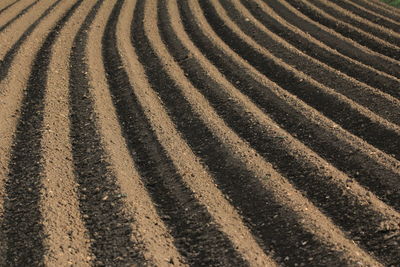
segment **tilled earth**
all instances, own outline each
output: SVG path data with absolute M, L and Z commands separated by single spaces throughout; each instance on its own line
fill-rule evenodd
M 324 266 L 400 266 L 400 10 L 374 0 L 1 0 L 0 5 L 0 266 Z

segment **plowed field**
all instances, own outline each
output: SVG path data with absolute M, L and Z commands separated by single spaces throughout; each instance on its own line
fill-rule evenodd
M 400 10 L 375 0 L 11 0 L 1 0 L 0 5 L 0 266 L 345 266 L 400 266 Z

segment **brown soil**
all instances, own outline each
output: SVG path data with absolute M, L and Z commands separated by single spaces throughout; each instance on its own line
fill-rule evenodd
M 395 21 L 396 21 L 400 22 L 400 17 L 398 13 L 397 11 L 396 13 L 396 8 L 378 0 L 352 0 L 352 1 L 360 6 L 365 8 L 366 10 L 370 10 L 385 17 L 387 17 Z
M 391 29 L 396 32 L 400 32 L 399 25 L 400 27 L 400 22 L 380 14 L 379 13 L 372 10 L 364 7 L 355 2 L 348 0 L 338 0 L 337 3 L 341 6 L 356 14 L 361 17 L 363 17 L 373 22 L 381 25 Z
M 369 21 L 352 13 L 345 9 L 333 3 L 317 0 L 313 0 L 308 3 L 302 4 L 297 2 L 296 4 L 304 13 L 328 27 L 333 29 L 347 37 L 373 50 L 388 56 L 398 58 L 400 53 L 398 46 L 400 42 L 399 34 L 391 30 Z
M 374 1 L 358 0 L 327 1 L 323 0 L 73 0 L 8 0 L 0 4 L 0 266 L 400 266 L 400 107 L 400 12 Z

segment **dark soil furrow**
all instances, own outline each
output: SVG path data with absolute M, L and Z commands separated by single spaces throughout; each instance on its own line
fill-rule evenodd
M 318 85 L 311 83 L 308 79 L 304 79 L 267 56 L 256 50 L 240 38 L 229 28 L 224 23 L 218 15 L 212 5 L 208 5 L 208 1 L 200 1 L 206 17 L 216 33 L 237 53 L 267 77 L 291 93 L 297 96 L 320 112 L 340 125 L 345 129 L 367 141 L 367 142 L 388 153 L 393 155 L 400 160 L 400 153 L 397 148 L 400 147 L 400 137 L 396 131 L 389 129 L 354 109 L 350 104 L 339 101 L 336 97 L 327 94 L 320 89 Z
M 13 60 L 21 46 L 38 25 L 46 16 L 50 14 L 50 12 L 63 0 L 59 0 L 54 3 L 48 8 L 46 10 L 38 19 L 33 22 L 32 23 L 29 27 L 21 36 L 17 41 L 6 54 L 3 59 L 0 59 L 0 81 L 2 81 L 7 75 Z
M 244 71 L 238 72 L 240 68 L 235 61 L 226 56 L 219 48 L 204 35 L 198 25 L 191 18 L 190 11 L 184 2 L 181 2 L 181 15 L 184 22 L 184 26 L 190 37 L 196 45 L 203 53 L 225 76 L 232 84 L 236 84 L 237 88 L 252 99 L 260 108 L 270 116 L 284 129 L 315 151 L 329 162 L 352 177 L 371 190 L 386 202 L 400 210 L 400 193 L 380 177 L 385 177 L 389 180 L 395 181 L 399 179 L 398 175 L 375 161 L 362 152 L 357 152 L 354 147 L 349 145 L 350 141 L 345 137 L 341 138 L 336 137 L 330 130 L 325 128 L 306 117 L 284 100 L 279 98 L 268 88 L 257 81 Z
M 260 242 L 264 243 L 268 252 L 274 251 L 277 260 L 283 263 L 283 259 L 287 256 L 285 265 L 292 265 L 305 259 L 314 259 L 322 264 L 331 262 L 341 262 L 339 255 L 323 244 L 309 232 L 300 226 L 291 212 L 276 199 L 272 192 L 267 192 L 250 171 L 245 168 L 241 162 L 228 151 L 218 138 L 214 136 L 210 130 L 193 110 L 191 106 L 183 96 L 176 84 L 167 73 L 160 60 L 155 53 L 141 26 L 143 20 L 142 16 L 137 15 L 133 26 L 135 30 L 132 36 L 134 45 L 139 52 L 140 59 L 145 68 L 152 86 L 163 102 L 176 126 L 193 151 L 207 166 L 213 175 L 218 186 L 230 199 L 232 204 L 241 211 L 248 226 L 256 236 L 260 237 Z M 298 249 L 301 240 L 307 240 L 309 246 Z M 158 10 L 160 17 L 164 16 L 165 8 L 159 6 Z M 166 27 L 165 23 L 160 20 L 159 27 Z M 186 55 L 182 55 L 182 60 L 188 60 Z
M 329 7 L 318 1 L 309 1 L 313 4 L 324 11 L 333 16 L 334 17 L 329 17 L 325 16 L 309 6 L 309 3 L 293 0 L 292 4 L 300 11 L 307 16 L 317 22 L 347 37 L 372 50 L 397 60 L 400 59 L 400 39 L 390 33 L 369 26 L 347 16 Z M 391 43 L 395 46 L 390 46 L 379 40 L 373 37 L 378 37 Z M 359 31 L 354 26 L 359 28 L 363 31 Z
M 333 31 L 329 31 L 322 26 L 314 24 L 307 20 L 307 17 L 301 13 L 297 14 L 288 9 L 282 2 L 282 0 L 263 1 L 285 20 L 296 27 L 312 36 L 338 52 L 364 64 L 398 78 L 400 77 L 400 66 L 378 55 L 371 53 L 364 48 L 357 45 L 349 40 L 345 40 Z M 294 0 L 284 0 L 294 6 L 297 4 Z
M 0 10 L 0 15 L 4 12 L 6 11 L 18 2 L 21 0 L 17 0 L 13 2 L 6 6 L 1 9 Z
M 364 47 L 360 46 L 348 39 L 347 40 L 336 33 L 323 26 L 324 25 L 318 23 L 317 25 L 307 20 L 310 19 L 300 12 L 296 14 L 283 4 L 281 0 L 268 1 L 262 0 L 267 4 L 278 14 L 288 22 L 293 25 L 324 43 L 328 46 L 349 57 L 373 68 L 381 71 L 398 78 L 400 77 L 400 67 L 398 64 L 379 55 L 374 54 Z M 284 0 L 294 7 L 296 0 Z
M 359 7 L 355 4 L 351 3 L 347 1 L 339 0 L 338 0 L 333 1 L 333 2 L 350 11 L 353 13 L 358 15 L 375 23 L 386 27 L 393 30 L 394 31 L 400 33 L 400 22 L 396 22 L 382 16 L 378 15 L 373 12 Z
M 340 6 L 330 4 L 326 2 L 318 0 L 313 0 L 309 2 L 311 2 L 321 10 L 332 16 L 332 20 L 342 21 L 346 23 L 349 27 L 354 26 L 357 28 L 362 30 L 366 35 L 378 37 L 391 43 L 398 46 L 400 45 L 400 40 L 399 35 L 390 30 L 388 30 L 378 24 L 373 23 L 362 18 L 346 10 L 339 7 Z M 351 37 L 351 28 L 348 33 Z M 331 22 L 330 24 L 333 28 L 334 25 Z M 355 42 L 358 38 L 354 38 Z
M 190 265 L 203 266 L 218 266 L 235 265 L 242 266 L 247 265 L 234 249 L 228 238 L 219 230 L 206 210 L 195 198 L 189 188 L 183 183 L 176 170 L 173 163 L 159 143 L 145 114 L 134 93 L 134 89 L 130 83 L 127 74 L 123 68 L 121 57 L 118 53 L 117 49 L 115 28 L 120 10 L 118 8 L 112 19 L 108 22 L 103 40 L 104 49 L 103 54 L 110 90 L 127 145 L 136 164 L 138 170 L 153 200 L 161 218 L 171 231 L 175 245 L 180 253 L 185 257 Z M 132 28 L 132 40 L 135 44 L 143 42 L 142 21 L 143 16 L 142 9 L 145 1 L 140 1 L 136 6 Z M 137 47 L 139 56 L 143 54 L 141 49 Z M 118 2 L 122 4 L 123 0 Z
M 0 266 L 291 266 L 400 266 L 400 9 L 386 5 L 382 0 L 170 0 L 0 0 L 0 155 Z
M 193 84 L 203 94 L 229 126 L 270 162 L 286 177 L 300 189 L 319 207 L 327 214 L 355 240 L 364 247 L 389 264 L 400 260 L 400 256 L 396 246 L 386 239 L 386 234 L 378 231 L 380 222 L 385 220 L 385 215 L 378 213 L 358 200 L 355 192 L 347 192 L 331 182 L 332 176 L 338 176 L 338 173 L 322 171 L 311 159 L 300 158 L 295 156 L 296 152 L 290 151 L 282 144 L 282 140 L 274 136 L 268 136 L 263 125 L 255 124 L 251 116 L 236 104 L 234 100 L 229 101 L 230 97 L 219 84 L 212 80 L 194 58 L 182 60 L 182 56 L 189 55 L 190 51 L 181 43 L 169 24 L 169 18 L 162 12 L 160 16 L 161 32 L 170 51 Z M 166 6 L 161 6 L 159 10 L 166 10 Z M 370 240 L 381 240 L 374 243 Z
M 390 5 L 387 1 L 371 0 L 371 3 L 372 1 L 374 5 L 378 6 L 383 9 L 389 12 L 395 13 L 396 15 L 396 11 L 397 13 L 399 9 L 393 8 L 395 6 Z M 365 0 L 367 1 L 369 0 Z
M 44 97 L 46 90 L 45 85 L 52 46 L 60 31 L 82 1 L 80 1 L 67 11 L 50 32 L 36 56 L 29 79 L 21 109 L 21 116 L 18 123 L 12 150 L 11 160 L 9 166 L 9 176 L 5 186 L 6 196 L 4 203 L 4 219 L 3 226 L 7 241 L 7 246 L 6 259 L 8 266 L 26 266 L 41 265 L 43 258 L 45 248 L 43 244 L 44 235 L 39 206 L 40 197 L 42 164 L 41 145 L 44 102 Z
M 2 32 L 4 30 L 16 20 L 21 17 L 31 9 L 39 0 L 37 0 L 35 1 L 26 7 L 19 13 L 9 21 L 7 23 L 0 27 L 0 32 Z
M 87 66 L 85 62 L 85 50 L 87 43 L 87 32 L 104 0 L 99 0 L 93 7 L 76 35 L 70 61 L 70 115 L 71 125 L 70 132 L 72 147 L 72 152 L 76 178 L 78 185 L 78 193 L 81 212 L 92 243 L 91 250 L 94 255 L 93 264 L 97 266 L 130 266 L 136 264 L 144 265 L 142 245 L 135 242 L 130 239 L 132 229 L 130 225 L 132 219 L 123 210 L 122 196 L 114 175 L 109 169 L 109 165 L 98 130 L 96 116 L 93 106 L 93 101 L 90 96 L 87 72 Z M 119 8 L 115 5 L 114 9 Z
M 374 1 L 366 0 L 351 0 L 351 1 L 364 8 L 382 16 L 385 17 L 389 18 L 395 21 L 400 22 L 400 15 L 398 12 L 396 15 L 396 9 L 390 6 L 383 3 L 378 3 Z
M 365 66 L 329 49 L 322 47 L 315 41 L 320 39 L 318 37 L 314 40 L 307 36 L 293 30 L 279 22 L 276 18 L 260 9 L 256 3 L 247 1 L 241 1 L 263 25 L 276 34 L 280 36 L 301 51 L 318 60 L 319 60 L 359 81 L 360 81 L 400 99 L 400 93 L 396 88 L 400 88 L 400 80 L 379 73 L 369 67 Z
M 272 37 L 273 33 L 264 30 L 247 21 L 247 15 L 232 4 L 232 1 L 222 0 L 221 3 L 225 8 L 225 10 L 230 17 L 243 32 L 274 55 L 298 70 L 308 75 L 317 81 L 335 90 L 335 91 L 348 97 L 359 104 L 366 107 L 380 116 L 400 126 L 400 105 L 392 99 L 381 94 L 378 90 L 368 87 L 364 84 L 359 83 L 353 79 L 302 53 L 287 43 L 277 35 Z

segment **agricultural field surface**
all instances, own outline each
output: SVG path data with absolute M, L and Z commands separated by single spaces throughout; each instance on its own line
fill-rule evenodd
M 384 2 L 396 7 L 400 7 L 400 1 L 398 0 L 381 0 Z
M 400 9 L 378 0 L 0 0 L 0 267 L 63 266 L 288 266 L 294 267 L 400 266 Z

